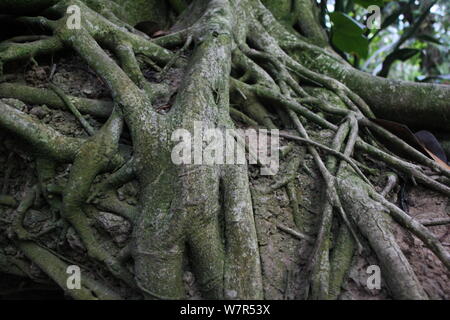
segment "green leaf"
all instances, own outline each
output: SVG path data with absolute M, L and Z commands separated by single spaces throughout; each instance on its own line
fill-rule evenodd
M 357 33 L 361 34 L 364 32 L 365 26 L 354 19 L 348 15 L 344 13 L 338 12 L 331 12 L 330 17 L 334 27 L 337 29 L 342 30 L 347 33 Z
M 376 5 L 380 7 L 382 7 L 383 6 L 385 1 L 381 0 L 354 0 L 355 3 L 359 5 L 365 7 L 363 8 L 367 8 L 371 5 Z
M 416 37 L 418 38 L 418 39 L 423 41 L 428 42 L 434 43 L 439 45 L 443 45 L 442 44 L 439 39 L 436 38 L 431 35 L 427 34 L 423 34 Z
M 367 58 L 369 49 L 369 41 L 365 36 L 361 35 L 352 35 L 344 34 L 339 32 L 335 32 L 332 37 L 332 41 L 335 46 L 341 50 L 348 53 L 352 53 L 357 55 L 361 58 Z
M 368 54 L 369 41 L 364 35 L 365 26 L 355 20 L 351 17 L 343 13 L 339 12 L 334 12 L 329 15 L 333 24 L 332 33 L 332 43 L 339 49 L 344 52 L 357 54 L 360 58 L 366 58 Z

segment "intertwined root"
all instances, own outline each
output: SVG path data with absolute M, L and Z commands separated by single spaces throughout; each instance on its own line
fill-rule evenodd
M 260 1 L 194 1 L 191 10 L 182 17 L 175 33 L 153 40 L 134 29 L 116 12 L 111 12 L 102 0 L 89 1 L 90 8 L 82 0 L 60 1 L 51 9 L 62 17 L 57 21 L 41 17 L 21 19 L 51 29 L 53 36 L 34 39 L 24 43 L 5 42 L 0 45 L 0 63 L 56 51 L 65 46 L 74 49 L 105 82 L 110 89 L 114 100 L 113 104 L 64 96 L 56 87 L 55 93 L 24 87 L 8 92 L 8 96 L 31 102 L 37 99 L 57 107 L 75 102 L 71 112 L 89 112 L 109 119 L 98 132 L 84 124 L 91 137 L 87 139 L 65 137 L 14 108 L 0 101 L 0 126 L 31 144 L 38 161 L 39 186 L 45 198 L 78 233 L 90 257 L 105 264 L 111 273 L 148 298 L 174 299 L 183 297 L 183 258 L 187 252 L 204 296 L 212 298 L 264 298 L 258 247 L 246 166 L 173 165 L 170 158 L 172 131 L 180 127 L 192 132 L 194 121 L 201 121 L 208 127 L 232 128 L 230 112 L 247 122 L 271 129 L 279 125 L 270 114 L 270 108 L 275 107 L 284 126 L 295 128 L 297 135 L 281 134 L 285 138 L 306 144 L 323 179 L 325 200 L 308 270 L 310 274 L 310 297 L 317 299 L 336 299 L 355 250 L 362 252 L 361 236 L 366 238 L 380 261 L 388 284 L 396 298 L 426 299 L 426 295 L 389 229 L 391 217 L 424 241 L 449 269 L 450 255 L 429 231 L 377 193 L 352 156 L 356 149 L 401 171 L 434 190 L 450 195 L 450 188 L 432 179 L 419 167 L 381 150 L 359 126 L 363 126 L 387 136 L 422 165 L 430 167 L 437 173 L 450 178 L 450 172 L 436 165 L 397 138 L 384 131 L 368 119 L 373 113 L 363 99 L 338 80 L 305 67 L 297 54 L 319 54 L 334 63 L 343 63 L 334 53 L 301 40 L 281 27 Z M 130 219 L 134 227 L 131 247 L 116 256 L 104 249 L 86 215 L 87 202 Z M 166 114 L 159 113 L 152 105 L 156 99 L 170 91 L 166 83 L 150 84 L 140 70 L 145 64 L 165 74 L 171 65 L 184 66 L 184 75 L 173 106 Z M 49 196 L 55 162 L 73 162 L 68 183 L 63 187 L 61 203 Z M 136 177 L 140 187 L 138 210 L 115 200 L 114 190 Z M 125 160 L 117 151 L 124 121 L 128 126 L 133 144 L 133 157 Z M 69 5 L 80 6 L 82 14 L 82 28 L 76 31 L 66 27 L 66 10 Z M 331 148 L 310 139 L 310 133 L 314 126 L 336 132 Z M 306 90 L 305 82 L 322 87 L 340 101 L 339 105 L 315 97 Z M 179 45 L 183 52 L 195 47 L 187 63 L 165 47 Z M 295 210 L 296 202 L 290 177 L 280 180 L 273 188 L 287 187 Z M 332 219 L 340 221 L 335 248 L 331 251 Z M 93 188 L 94 180 L 100 173 L 115 171 L 107 180 Z M 134 274 L 123 265 L 129 252 L 134 260 Z M 42 267 L 59 284 L 61 275 Z M 242 110 L 230 109 L 230 99 Z M 114 59 L 104 51 L 105 46 L 114 54 Z M 0 84 L 0 94 L 4 94 L 6 86 Z M 16 233 L 23 231 L 17 220 Z M 325 151 L 328 155 L 324 160 L 319 151 Z M 37 257 L 29 252 L 28 257 L 33 260 Z M 291 169 L 298 170 L 298 162 Z

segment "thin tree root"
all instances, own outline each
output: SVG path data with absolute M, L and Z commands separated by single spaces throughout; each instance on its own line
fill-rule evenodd
M 436 218 L 438 219 L 434 219 L 420 220 L 418 221 L 423 225 L 429 227 L 434 226 L 438 226 L 450 224 L 450 218 Z
M 0 98 L 10 98 L 17 99 L 29 104 L 46 105 L 51 108 L 66 109 L 66 104 L 56 93 L 51 90 L 31 87 L 17 83 L 0 83 Z M 109 117 L 113 108 L 113 103 L 109 101 L 97 100 L 76 97 L 70 96 L 66 96 L 77 108 L 81 113 L 90 115 L 104 119 Z
M 331 247 L 330 240 L 331 242 L 330 235 L 332 220 L 333 208 L 332 203 L 326 202 L 322 210 L 322 215 L 314 248 L 311 254 L 311 259 L 306 269 L 311 273 L 310 278 L 311 295 L 310 296 L 313 299 L 324 299 L 328 298 L 330 290 L 330 263 L 329 252 Z M 333 141 L 332 150 L 340 150 L 349 132 L 349 122 L 344 122 L 339 128 Z M 329 156 L 326 163 L 327 169 L 333 172 L 338 172 L 336 158 Z M 307 294 L 309 295 L 309 290 Z
M 432 233 L 416 220 L 407 214 L 402 210 L 393 204 L 388 201 L 380 195 L 374 192 L 370 195 L 385 206 L 386 206 L 395 220 L 401 225 L 409 230 L 426 244 L 429 249 L 434 252 L 437 257 L 441 260 L 448 270 L 450 270 L 450 255 L 447 251 L 437 239 L 432 234 Z
M 381 196 L 386 197 L 394 188 L 398 183 L 398 175 L 394 173 L 391 173 L 387 175 L 387 181 L 386 185 L 380 194 Z
M 65 104 L 67 107 L 71 112 L 77 119 L 83 127 L 87 133 L 91 136 L 95 134 L 95 130 L 94 129 L 86 120 L 81 114 L 78 110 L 77 108 L 62 90 L 53 84 L 49 82 L 49 87 L 58 95 Z
M 277 224 L 277 228 L 289 234 L 295 238 L 301 240 L 305 240 L 310 243 L 314 243 L 314 238 L 311 237 L 298 231 L 288 227 L 282 224 Z

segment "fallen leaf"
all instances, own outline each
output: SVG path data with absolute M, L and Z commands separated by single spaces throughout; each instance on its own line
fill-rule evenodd
M 163 30 L 159 30 L 152 34 L 153 39 L 154 38 L 166 35 L 168 34 L 168 32 Z
M 416 138 L 420 141 L 427 153 L 441 166 L 450 170 L 450 166 L 448 164 L 448 160 L 446 155 L 441 145 L 434 135 L 431 132 L 424 130 L 415 133 Z
M 411 130 L 407 126 L 403 124 L 387 120 L 381 119 L 369 119 L 396 136 L 405 142 L 412 147 L 424 154 L 424 155 L 429 157 L 429 155 L 424 149 L 421 143 Z M 396 145 L 388 141 L 377 135 L 376 135 L 387 148 L 397 154 L 405 158 L 409 158 L 406 154 L 402 154 L 395 146 Z
M 439 142 L 431 132 L 424 130 L 418 132 L 414 134 L 406 125 L 395 122 L 382 119 L 369 119 L 374 122 L 399 138 L 426 156 L 432 159 L 440 166 L 449 170 L 450 170 L 450 167 L 447 162 L 447 158 L 443 149 Z M 400 153 L 390 142 L 383 138 L 383 142 L 388 149 L 392 150 L 398 154 Z M 405 157 L 407 156 L 399 154 Z

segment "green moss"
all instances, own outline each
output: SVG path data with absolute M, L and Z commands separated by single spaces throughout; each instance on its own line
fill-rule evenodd
M 166 1 L 152 0 L 135 0 L 131 1 L 127 0 L 115 0 L 115 2 L 122 6 L 124 12 L 126 12 L 127 18 L 127 22 L 131 25 L 135 25 L 141 22 L 145 21 L 154 23 L 160 25 L 161 28 L 165 28 L 165 24 L 167 20 L 168 14 L 168 6 Z
M 343 284 L 345 280 L 345 277 L 350 269 L 354 253 L 355 253 L 355 242 L 349 230 L 345 225 L 341 225 L 339 230 L 337 239 L 331 254 L 330 260 L 331 264 L 330 273 L 328 299 L 334 300 L 338 298 Z
M 292 27 L 297 18 L 297 10 L 296 6 L 292 0 L 262 0 L 262 2 L 272 13 L 277 20 L 287 27 Z

